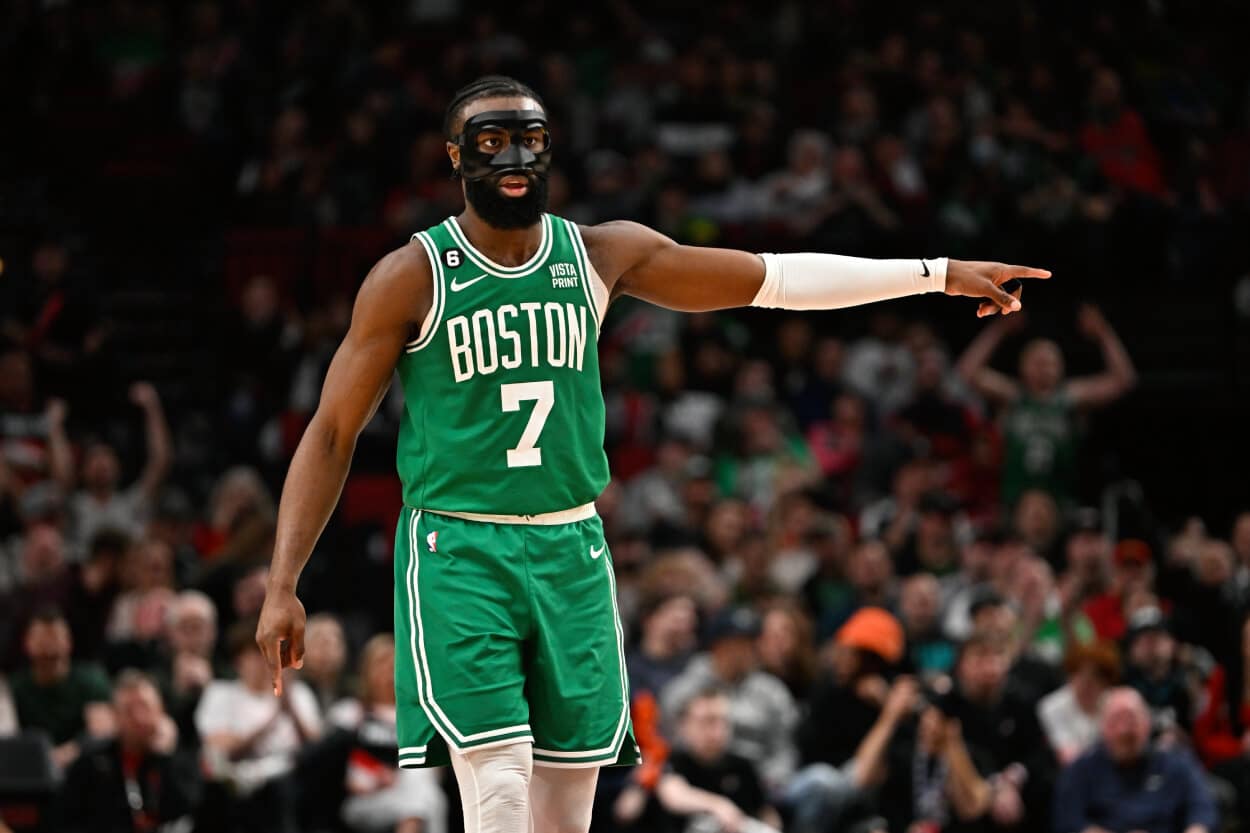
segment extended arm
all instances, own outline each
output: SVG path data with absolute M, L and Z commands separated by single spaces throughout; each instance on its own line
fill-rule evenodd
M 988 367 L 988 362 L 1009 330 L 1008 319 L 1001 319 L 984 328 L 967 347 L 956 364 L 956 370 L 960 377 L 986 397 L 999 402 L 1010 402 L 1018 396 L 1019 390 L 1017 384 L 1011 378 Z
M 133 385 L 130 392 L 131 400 L 143 410 L 147 451 L 147 459 L 139 483 L 140 488 L 145 496 L 150 500 L 154 498 L 169 469 L 172 457 L 172 446 L 168 424 L 165 417 L 159 396 L 154 386 L 148 383 L 141 382 Z
M 58 399 L 50 399 L 45 410 L 48 428 L 48 445 L 49 471 L 53 479 L 67 491 L 72 491 L 75 478 L 73 455 L 72 448 L 65 427 L 65 421 L 68 408 L 64 400 Z
M 1095 307 L 1085 306 L 1079 311 L 1078 324 L 1083 333 L 1098 343 L 1106 369 L 1102 373 L 1073 380 L 1068 384 L 1068 390 L 1075 406 L 1096 407 L 1108 404 L 1125 394 L 1136 382 L 1136 372 L 1130 356 L 1113 328 Z
M 301 440 L 290 465 L 280 501 L 275 544 L 265 602 L 257 629 L 257 641 L 273 671 L 275 693 L 281 692 L 281 669 L 302 665 L 304 610 L 295 595 L 296 582 L 337 502 L 348 471 L 358 434 L 374 413 L 388 387 L 399 356 L 415 322 L 422 319 L 429 307 L 432 289 L 429 264 L 421 247 L 411 246 L 388 254 L 374 267 L 359 291 L 348 333 L 329 366 L 319 406 Z
M 684 311 L 707 311 L 752 305 L 799 310 L 833 309 L 935 291 L 990 299 L 981 305 L 978 315 L 1019 310 L 1020 302 L 998 286 L 1013 277 L 1050 277 L 1047 271 L 994 263 L 933 259 L 877 260 L 816 253 L 756 254 L 735 250 L 680 245 L 656 231 L 632 222 L 612 222 L 582 230 L 593 261 L 614 295 L 627 294 L 669 308 Z

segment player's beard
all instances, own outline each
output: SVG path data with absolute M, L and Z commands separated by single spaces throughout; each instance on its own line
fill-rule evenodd
M 517 229 L 530 227 L 538 223 L 547 208 L 548 198 L 548 189 L 546 177 L 530 176 L 528 189 L 524 195 L 519 197 L 507 197 L 499 191 L 497 177 L 492 176 L 480 179 L 465 179 L 465 198 L 480 217 L 489 225 L 498 229 Z

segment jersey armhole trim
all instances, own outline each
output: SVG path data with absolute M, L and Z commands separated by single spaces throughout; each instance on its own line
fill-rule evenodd
M 417 338 L 405 344 L 405 353 L 411 353 L 420 350 L 429 344 L 437 330 L 442 316 L 445 299 L 443 270 L 441 262 L 437 255 L 437 248 L 425 232 L 419 232 L 412 237 L 419 241 L 425 249 L 431 268 L 433 293 L 431 307 L 423 322 Z
M 564 220 L 576 255 L 581 264 L 581 271 L 584 276 L 584 289 L 597 325 L 597 330 L 601 330 L 609 299 L 609 292 L 590 259 L 582 238 L 578 224 L 570 220 Z

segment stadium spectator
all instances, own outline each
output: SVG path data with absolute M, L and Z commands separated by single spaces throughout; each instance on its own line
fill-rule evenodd
M 1027 829 L 1046 829 L 1050 793 L 1055 772 L 1054 757 L 1036 717 L 1034 699 L 1007 685 L 1012 652 L 1000 634 L 975 632 L 961 647 L 954 674 L 955 686 L 943 709 L 945 715 L 958 721 L 964 740 L 983 777 L 994 782 L 992 801 L 988 811 L 995 827 L 1013 827 L 1021 824 Z
M 385 830 L 400 833 L 443 833 L 446 829 L 446 799 L 441 789 L 437 772 L 429 769 L 407 769 L 392 763 L 397 760 L 402 764 L 403 755 L 398 752 L 396 737 L 394 677 L 395 644 L 391 634 L 378 634 L 368 640 L 361 651 L 359 667 L 359 698 L 351 697 L 338 701 L 326 713 L 326 723 L 348 734 L 347 752 L 342 777 L 348 794 L 341 807 L 342 821 L 355 833 L 380 833 Z
M 98 530 L 108 527 L 133 537 L 139 535 L 150 515 L 160 488 L 172 463 L 172 447 L 170 435 L 158 392 L 152 384 L 140 382 L 130 386 L 130 401 L 143 411 L 147 451 L 147 458 L 139 478 L 128 487 L 120 488 L 121 465 L 115 450 L 105 442 L 95 441 L 85 450 L 81 470 L 81 488 L 73 497 L 70 504 L 74 546 L 84 550 Z
M 203 692 L 215 678 L 223 678 L 229 668 L 219 666 L 215 659 L 217 636 L 217 613 L 212 601 L 199 590 L 183 590 L 173 601 L 168 610 L 162 645 L 153 672 L 162 692 L 169 713 L 178 726 L 180 743 L 188 748 L 198 748 L 199 742 L 194 716 Z
M 1170 624 L 1164 613 L 1156 607 L 1144 607 L 1130 618 L 1124 641 L 1124 684 L 1138 692 L 1150 710 L 1154 731 L 1176 737 L 1178 730 L 1185 736 L 1191 730 L 1193 714 L 1193 701 L 1189 687 L 1190 679 L 1181 660 L 1178 643 L 1172 633 Z
M 847 570 L 847 577 L 852 593 L 846 605 L 840 608 L 824 611 L 820 623 L 821 631 L 827 633 L 842 625 L 856 609 L 871 606 L 892 609 L 895 603 L 897 582 L 894 573 L 894 566 L 887 549 L 881 542 L 869 540 L 859 544 L 850 555 Z
M 631 694 L 636 695 L 647 692 L 657 697 L 675 677 L 679 676 L 691 659 L 696 642 L 697 607 L 695 602 L 690 596 L 669 591 L 643 601 L 639 613 L 640 626 L 638 644 L 627 655 Z
M 956 645 L 945 636 L 941 629 L 942 589 L 938 577 L 926 572 L 919 572 L 902 581 L 899 603 L 899 617 L 904 630 L 908 664 L 916 675 L 930 684 L 948 675 L 953 668 L 956 651 Z
M 994 827 L 999 820 L 1019 819 L 1018 797 L 1009 779 L 1000 781 L 1004 788 L 997 796 L 988 776 L 992 765 L 965 743 L 959 721 L 948 716 L 935 704 L 923 702 L 919 719 L 904 726 L 898 716 L 881 723 L 880 740 L 870 733 L 863 746 L 864 754 L 856 757 L 864 773 L 872 773 L 873 765 L 886 767 L 885 777 L 877 791 L 876 803 L 890 830 L 905 829 L 914 826 L 945 831 L 968 831 Z M 888 737 L 885 732 L 893 724 L 897 731 Z M 888 742 L 884 753 L 879 747 Z M 901 710 L 900 703 L 890 711 Z
M 679 721 L 679 743 L 670 760 L 671 772 L 662 777 L 656 789 L 657 798 L 667 811 L 680 817 L 709 815 L 713 823 L 695 824 L 696 829 L 707 832 L 737 830 L 747 833 L 767 833 L 781 829 L 780 815 L 768 802 L 767 793 L 752 761 L 731 751 L 732 728 L 729 699 L 723 691 L 713 688 L 700 691 L 686 703 Z
M 807 714 L 798 731 L 800 756 L 804 764 L 823 763 L 836 768 L 845 765 L 877 719 L 889 689 L 887 676 L 904 656 L 904 636 L 902 627 L 892 615 L 878 607 L 863 607 L 850 617 L 834 636 L 831 661 L 813 689 Z
M 160 829 L 189 824 L 199 798 L 200 781 L 195 768 L 175 759 L 172 754 L 177 744 L 177 731 L 171 718 L 165 712 L 154 680 L 130 668 L 120 674 L 113 688 L 112 702 L 117 724 L 117 737 L 88 744 L 68 770 L 58 801 L 58 830 L 115 833 Z
M 1124 637 L 1128 626 L 1129 607 L 1142 597 L 1153 593 L 1155 582 L 1155 569 L 1151 547 L 1141 539 L 1125 539 L 1115 545 L 1112 558 L 1113 564 L 1110 582 L 1103 591 L 1087 598 L 1083 606 L 1083 611 L 1092 624 L 1099 639 L 1116 641 Z
M 1008 316 L 986 326 L 958 360 L 957 370 L 964 380 L 991 401 L 1003 407 L 1002 419 L 1005 442 L 1003 502 L 1010 507 L 1028 490 L 1034 488 L 1047 492 L 1059 502 L 1069 502 L 1076 496 L 1078 434 L 1077 415 L 1081 410 L 1105 406 L 1124 395 L 1136 382 L 1136 371 L 1128 354 L 1114 330 L 1095 306 L 1084 306 L 1076 321 L 1079 331 L 1099 345 L 1106 368 L 1098 375 L 1065 380 L 1063 354 L 1054 342 L 1040 338 L 1029 342 L 1021 352 L 1018 381 L 988 367 L 989 360 L 1004 338 L 1022 325 Z
M 92 664 L 73 662 L 72 657 L 72 639 L 68 623 L 57 608 L 45 608 L 37 611 L 26 626 L 23 643 L 29 666 L 13 675 L 10 684 L 20 729 L 43 730 L 54 745 L 53 759 L 59 767 L 65 768 L 77 758 L 83 742 L 90 738 L 110 735 L 114 729 L 114 715 L 109 705 L 110 695 L 108 680 L 101 669 Z
M 784 683 L 796 701 L 803 701 L 807 696 L 815 676 L 816 658 L 811 622 L 794 600 L 787 597 L 780 597 L 761 605 L 761 633 L 756 645 L 761 668 Z
M 282 697 L 274 696 L 271 676 L 254 638 L 255 624 L 245 621 L 232 627 L 226 640 L 238 679 L 213 681 L 205 688 L 195 712 L 195 725 L 203 746 L 202 763 L 211 783 L 196 824 L 229 831 L 291 831 L 295 829 L 295 790 L 290 777 L 297 752 L 308 742 L 317 739 L 321 730 L 321 715 L 314 693 L 297 678 L 284 681 Z
M 193 541 L 202 558 L 214 563 L 239 563 L 245 565 L 254 564 L 268 557 L 268 548 L 275 518 L 275 509 L 271 494 L 255 470 L 240 465 L 227 471 L 218 479 L 210 501 L 207 521 L 196 528 Z
M 123 558 L 119 572 L 122 589 L 114 601 L 112 611 L 106 627 L 106 636 L 110 643 L 128 645 L 140 651 L 148 651 L 164 631 L 169 610 L 176 596 L 173 556 L 171 549 L 163 542 L 144 539 L 133 543 Z
M 310 616 L 306 628 L 307 651 L 301 677 L 317 697 L 321 710 L 325 711 L 334 703 L 351 693 L 354 684 L 343 674 L 347 666 L 348 652 L 346 639 L 341 622 L 332 614 L 327 613 Z
M 66 608 L 67 618 L 70 622 L 75 656 L 81 659 L 102 657 L 107 639 L 107 629 L 119 592 L 121 565 L 131 547 L 130 539 L 124 534 L 107 528 L 99 531 L 91 538 L 83 560 L 73 568 L 73 580 Z
M 711 623 L 708 636 L 708 652 L 693 657 L 684 672 L 669 683 L 659 696 L 662 713 L 674 726 L 685 706 L 698 692 L 715 685 L 724 689 L 731 703 L 732 731 L 731 750 L 756 764 L 768 792 L 779 789 L 793 772 L 797 761 L 797 751 L 791 736 L 799 717 L 797 706 L 783 683 L 772 675 L 760 669 L 755 643 L 761 629 L 759 616 L 747 608 L 732 608 L 721 612 Z
M 1069 648 L 1064 660 L 1064 666 L 1068 679 L 1065 685 L 1042 698 L 1038 703 L 1038 718 L 1045 732 L 1050 746 L 1061 765 L 1069 764 L 1097 740 L 1103 699 L 1107 691 L 1119 681 L 1119 657 L 1114 647 L 1107 643 L 1077 644 Z
M 1217 829 L 1218 821 L 1214 800 L 1197 763 L 1186 751 L 1158 746 L 1151 741 L 1151 716 L 1146 704 L 1134 689 L 1118 688 L 1108 693 L 1101 722 L 1101 741 L 1065 768 L 1059 779 L 1054 800 L 1054 830 L 1058 833 L 1075 833 L 1093 828 L 1119 833 L 1135 830 L 1159 833 L 1207 833 Z

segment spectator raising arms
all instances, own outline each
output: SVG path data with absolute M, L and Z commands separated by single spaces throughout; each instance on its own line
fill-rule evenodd
M 138 480 L 126 488 L 120 488 L 121 466 L 116 451 L 106 443 L 98 441 L 88 446 L 84 455 L 81 478 L 82 487 L 71 503 L 75 545 L 83 549 L 100 529 L 109 528 L 134 536 L 139 534 L 150 515 L 160 488 L 172 463 L 172 442 L 159 395 L 155 387 L 144 381 L 130 386 L 130 399 L 143 413 L 147 450 L 147 459 Z
M 967 348 L 956 366 L 959 374 L 989 400 L 1004 407 L 1002 418 L 1006 448 L 1002 483 L 1004 504 L 1011 506 L 1028 488 L 1042 489 L 1061 501 L 1069 501 L 1076 496 L 1077 454 L 1079 444 L 1077 415 L 1080 410 L 1104 406 L 1121 397 L 1136 383 L 1136 373 L 1130 357 L 1111 326 L 1095 306 L 1081 307 L 1076 321 L 1081 332 L 1098 344 L 1107 368 L 1098 375 L 1065 380 L 1062 352 L 1053 341 L 1038 338 L 1028 343 L 1021 352 L 1018 381 L 988 367 L 989 359 L 1004 338 L 1022 326 L 1022 320 L 1009 315 L 985 327 Z

